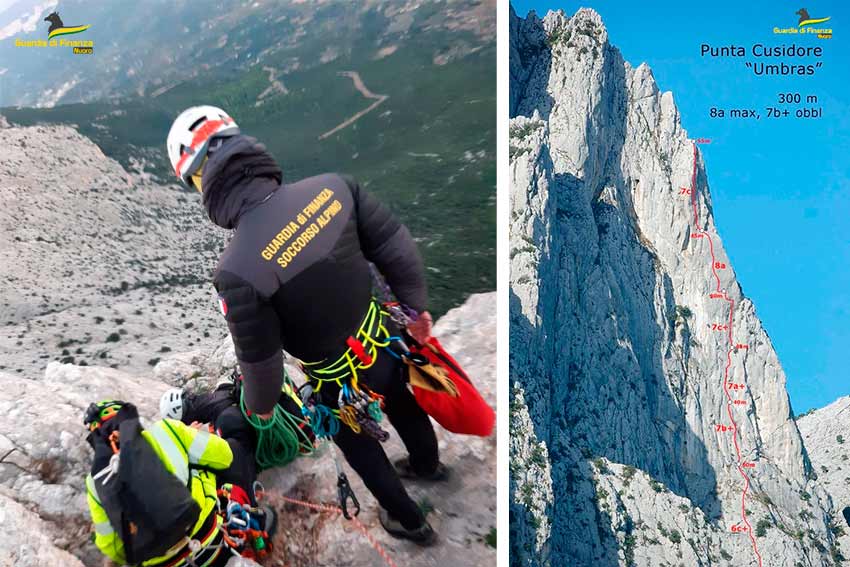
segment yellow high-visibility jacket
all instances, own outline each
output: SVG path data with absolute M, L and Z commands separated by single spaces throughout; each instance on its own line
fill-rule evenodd
M 217 487 L 215 474 L 207 470 L 190 469 L 190 465 L 196 465 L 208 469 L 223 470 L 229 467 L 233 459 L 232 451 L 225 440 L 204 430 L 197 430 L 173 419 L 163 419 L 141 433 L 171 473 L 175 474 L 182 482 L 187 483 L 191 474 L 191 494 L 202 510 L 189 537 L 193 537 L 203 527 L 210 514 L 216 511 Z M 113 530 L 106 513 L 100 503 L 91 474 L 86 477 L 87 499 L 95 531 L 95 543 L 100 550 L 113 561 L 119 564 L 125 564 L 124 547 L 119 535 Z M 182 550 L 184 545 L 178 545 L 164 555 L 147 561 L 143 565 L 157 564 L 167 560 Z M 212 540 L 216 533 L 215 529 L 208 539 Z M 201 540 L 202 547 L 210 542 Z

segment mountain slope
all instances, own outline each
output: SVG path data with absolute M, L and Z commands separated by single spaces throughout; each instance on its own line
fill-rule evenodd
M 475 49 L 492 38 L 495 28 L 495 10 L 491 1 L 439 0 L 433 2 L 385 0 L 341 4 L 336 0 L 315 0 L 311 2 L 247 2 L 240 0 L 177 0 L 169 2 L 143 3 L 118 0 L 107 3 L 93 3 L 79 0 L 12 1 L 6 10 L 0 6 L 0 60 L 5 71 L 0 92 L 0 106 L 50 106 L 137 94 L 156 97 L 180 83 L 212 69 L 223 76 L 264 65 L 280 65 L 285 71 L 318 67 L 352 51 L 362 49 L 368 57 L 385 57 L 409 41 L 423 23 L 434 31 L 463 36 L 453 50 L 437 49 L 429 56 L 453 59 Z M 56 9 L 65 25 L 90 25 L 79 38 L 94 41 L 94 52 L 89 56 L 72 55 L 70 48 L 16 48 L 14 40 L 46 40 L 49 24 L 43 18 Z M 71 85 L 58 97 L 56 86 L 67 82 Z
M 850 531 L 847 526 L 847 521 L 842 514 L 842 510 L 850 504 L 850 397 L 842 397 L 826 407 L 808 413 L 797 418 L 798 425 L 820 485 L 827 491 L 834 504 L 832 522 L 842 550 L 850 550 Z
M 333 170 L 352 175 L 393 209 L 417 237 L 427 265 L 433 312 L 438 315 L 459 304 L 471 293 L 495 290 L 495 106 L 496 56 L 494 0 L 328 2 L 290 3 L 229 1 L 222 3 L 176 1 L 152 10 L 149 3 L 112 2 L 93 5 L 74 0 L 59 9 L 67 22 L 77 14 L 91 15 L 95 53 L 89 57 L 73 56 L 59 49 L 18 49 L 0 71 L 0 95 L 21 95 L 14 103 L 45 106 L 43 90 L 78 81 L 52 108 L 4 108 L 0 110 L 15 125 L 64 124 L 73 127 L 129 171 L 139 163 L 162 184 L 174 183 L 164 144 L 171 122 L 183 108 L 208 103 L 228 110 L 245 133 L 261 140 L 280 163 L 287 182 Z M 0 41 L 0 60 L 9 47 Z M 179 46 L 151 50 L 148 45 Z M 47 23 L 34 33 L 42 37 Z
M 838 549 L 830 527 L 830 500 L 818 486 L 791 412 L 781 365 L 751 301 L 744 295 L 715 228 L 704 161 L 682 127 L 672 94 L 660 92 L 648 66 L 631 67 L 610 42 L 598 13 L 582 9 L 569 19 L 561 11 L 522 19 L 510 13 L 511 126 L 511 332 L 512 420 L 524 441 L 512 450 L 512 561 L 517 565 L 558 565 L 570 558 L 579 565 L 829 565 Z
M 165 352 L 190 349 L 212 333 L 216 338 L 226 333 L 210 281 L 227 233 L 208 222 L 199 194 L 151 183 L 143 175 L 127 173 L 120 165 L 105 156 L 95 144 L 67 126 L 38 126 L 26 128 L 0 128 L 5 157 L 0 170 L 0 253 L 4 259 L 0 267 L 0 371 L 26 375 L 32 371 L 41 372 L 50 359 L 81 364 L 115 365 L 133 371 L 146 370 Z

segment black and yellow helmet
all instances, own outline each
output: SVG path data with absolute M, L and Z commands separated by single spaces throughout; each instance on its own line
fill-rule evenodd
M 84 418 L 84 425 L 91 431 L 98 429 L 103 423 L 113 418 L 126 404 L 124 401 L 106 400 L 90 404 L 86 411 Z

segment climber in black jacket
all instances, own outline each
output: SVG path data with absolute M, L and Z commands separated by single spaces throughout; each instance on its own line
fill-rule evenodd
M 201 191 L 208 216 L 218 226 L 235 231 L 216 269 L 214 280 L 244 378 L 245 399 L 248 410 L 268 418 L 280 394 L 283 377 L 283 349 L 305 363 L 335 359 L 351 347 L 347 341 L 358 331 L 372 302 L 372 283 L 369 261 L 375 264 L 400 302 L 421 314 L 406 330 L 420 342 L 430 335 L 431 318 L 428 312 L 423 263 L 408 229 L 352 179 L 331 173 L 283 185 L 281 169 L 260 143 L 241 134 L 234 121 L 223 110 L 208 106 L 189 108 L 177 118 L 168 137 L 168 153 L 178 178 Z M 333 439 L 381 505 L 380 521 L 390 534 L 428 546 L 436 536 L 415 502 L 407 494 L 398 476 L 440 481 L 448 472 L 439 461 L 436 437 L 429 419 L 406 387 L 402 363 L 393 357 L 382 353 L 358 379 L 384 398 L 384 410 L 410 454 L 392 466 L 378 441 L 343 426 Z M 332 406 L 341 390 L 333 384 L 324 386 L 321 395 Z

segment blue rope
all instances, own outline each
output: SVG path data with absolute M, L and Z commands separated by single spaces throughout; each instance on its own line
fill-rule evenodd
M 338 434 L 340 427 L 339 419 L 334 415 L 329 407 L 320 404 L 313 407 L 313 414 L 308 417 L 310 425 L 316 437 L 331 438 Z M 306 416 L 309 410 L 305 408 L 303 410 Z

